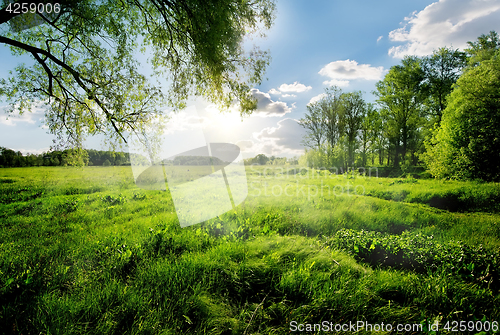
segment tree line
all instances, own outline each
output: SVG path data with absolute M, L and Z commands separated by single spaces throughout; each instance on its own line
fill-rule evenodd
M 223 161 L 217 157 L 201 156 L 177 156 L 172 160 L 163 160 L 162 163 L 163 165 L 178 166 L 204 166 L 215 165 L 224 166 L 229 164 L 232 162 L 227 162 Z
M 129 153 L 109 151 L 102 151 L 91 149 L 74 149 L 58 150 L 36 154 L 30 154 L 24 155 L 19 151 L 15 151 L 4 147 L 0 147 L 0 167 L 16 167 L 51 166 L 107 166 L 130 165 L 130 160 Z
M 130 158 L 130 154 L 125 152 L 102 151 L 91 149 L 74 149 L 56 150 L 39 154 L 29 154 L 23 155 L 21 151 L 16 151 L 4 147 L 0 147 L 0 168 L 17 167 L 59 166 L 110 166 L 131 165 Z M 216 157 L 192 156 L 178 156 L 171 160 L 164 160 L 161 164 L 170 165 L 187 165 L 191 166 L 200 165 L 227 165 L 231 162 L 225 162 Z M 260 154 L 254 157 L 244 160 L 245 165 L 298 165 L 298 157 L 291 158 L 270 156 Z M 144 156 L 136 155 L 134 163 L 142 162 L 147 165 L 151 163 Z
M 264 154 L 258 154 L 258 155 L 252 158 L 244 159 L 244 164 L 247 165 L 297 165 L 299 164 L 298 157 L 295 157 L 291 158 L 271 156 L 269 157 Z
M 343 92 L 339 87 L 333 86 L 327 89 L 321 99 L 307 106 L 307 114 L 298 122 L 307 130 L 302 142 L 307 147 L 304 159 L 310 167 L 340 167 L 345 169 L 369 165 L 390 166 L 396 168 L 424 165 L 432 175 L 442 178 L 500 180 L 500 54 L 500 40 L 496 32 L 492 31 L 486 35 L 482 35 L 474 42 L 468 42 L 468 48 L 463 51 L 445 47 L 435 50 L 432 55 L 424 57 L 407 56 L 397 65 L 391 67 L 382 80 L 376 83 L 374 93 L 377 99 L 375 104 L 367 103 L 363 98 L 361 91 Z

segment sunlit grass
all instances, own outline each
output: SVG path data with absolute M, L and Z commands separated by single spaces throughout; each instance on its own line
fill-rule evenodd
M 265 168 L 255 167 L 248 170 L 249 194 L 244 203 L 231 211 L 201 224 L 180 228 L 169 192 L 145 190 L 135 187 L 130 167 L 89 167 L 81 169 L 61 168 L 34 168 L 0 169 L 0 303 L 0 327 L 5 333 L 80 334 L 182 334 L 197 333 L 220 334 L 288 334 L 290 321 L 302 323 L 359 321 L 424 324 L 436 320 L 500 320 L 499 282 L 494 271 L 487 272 L 499 264 L 500 230 L 498 209 L 492 201 L 497 195 L 498 184 L 331 175 L 325 171 L 289 174 L 290 167 L 266 170 L 272 177 L 259 176 Z M 451 211 L 430 206 L 430 199 L 444 198 L 453 193 L 470 206 Z M 354 194 L 358 185 L 365 187 L 365 193 Z

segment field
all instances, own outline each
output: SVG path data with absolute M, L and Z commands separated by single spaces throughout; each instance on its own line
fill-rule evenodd
M 375 172 L 338 175 L 296 167 L 247 167 L 248 197 L 241 206 L 209 221 L 180 229 L 169 191 L 143 190 L 135 185 L 130 167 L 95 167 L 75 168 L 53 167 L 0 169 L 0 332 L 7 334 L 288 334 L 302 329 L 317 334 L 340 325 L 335 333 L 351 333 L 352 328 L 342 329 L 342 325 L 356 324 L 360 333 L 390 334 L 388 327 L 406 326 L 400 333 L 456 334 L 461 333 L 498 333 L 500 317 L 500 185 L 491 183 L 447 181 L 411 178 L 378 178 Z

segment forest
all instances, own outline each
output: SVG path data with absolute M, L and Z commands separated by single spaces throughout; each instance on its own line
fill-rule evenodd
M 127 152 L 86 149 L 71 149 L 47 151 L 40 154 L 29 154 L 23 155 L 22 152 L 2 147 L 0 147 L 0 168 L 17 167 L 61 166 L 118 166 L 122 165 L 126 166 L 131 165 L 130 158 L 130 154 Z M 162 165 L 208 165 L 212 164 L 219 165 L 226 163 L 216 157 L 186 156 L 177 156 L 172 159 L 162 161 Z M 287 159 L 286 157 L 277 157 L 273 156 L 269 157 L 263 154 L 256 155 L 256 157 L 245 159 L 245 165 L 298 165 L 298 158 Z M 139 159 L 148 162 L 144 156 Z
M 90 149 L 74 149 L 56 150 L 40 153 L 42 154 L 28 154 L 24 155 L 19 151 L 15 151 L 11 149 L 0 147 L 0 167 L 26 167 L 49 166 L 109 166 L 130 165 L 129 153 L 114 151 L 106 151 Z
M 403 169 L 411 166 L 424 165 L 434 177 L 460 179 L 480 179 L 490 181 L 500 181 L 500 138 L 498 130 L 500 126 L 500 41 L 497 33 L 492 31 L 487 35 L 481 35 L 475 42 L 468 42 L 469 47 L 464 52 L 444 47 L 434 51 L 432 55 L 424 57 L 406 56 L 399 64 L 392 67 L 381 81 L 377 82 L 373 94 L 377 97 L 376 104 L 364 102 L 362 91 L 344 92 L 338 87 L 333 86 L 327 89 L 320 100 L 308 105 L 306 116 L 299 121 L 307 133 L 302 142 L 307 148 L 303 162 L 311 167 L 341 167 L 345 170 L 352 167 L 369 165 L 390 166 Z

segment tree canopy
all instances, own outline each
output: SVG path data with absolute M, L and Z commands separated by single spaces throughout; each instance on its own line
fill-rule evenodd
M 412 140 L 417 135 L 417 131 L 422 122 L 422 103 L 424 99 L 422 92 L 422 84 L 424 77 L 424 73 L 419 59 L 415 57 L 407 57 L 402 60 L 402 64 L 393 66 L 384 78 L 375 85 L 377 90 L 375 93 L 378 98 L 378 103 L 382 106 L 389 128 L 388 137 L 395 149 L 394 166 L 399 166 L 400 159 L 405 160 L 407 152 L 410 148 L 413 152 L 417 149 Z
M 270 56 L 256 47 L 249 53 L 243 49 L 243 36 L 271 27 L 275 5 L 272 0 L 102 0 L 62 0 L 59 13 L 46 14 L 36 9 L 36 14 L 14 13 L 7 0 L 0 3 L 0 23 L 4 29 L 0 31 L 0 43 L 9 46 L 14 55 L 29 54 L 34 60 L 34 66 L 20 65 L 15 68 L 8 79 L 0 78 L 0 93 L 10 104 L 9 112 L 18 111 L 22 113 L 30 111 L 34 102 L 42 101 L 47 103 L 46 121 L 51 133 L 62 135 L 77 146 L 87 134 L 105 133 L 114 138 L 123 138 L 122 132 L 142 130 L 147 123 L 161 114 L 165 106 L 181 109 L 189 95 L 203 95 L 211 101 L 224 106 L 239 103 L 241 113 L 248 113 L 256 108 L 256 101 L 248 94 L 252 85 L 260 83 Z M 149 63 L 155 75 L 167 78 L 170 85 L 166 91 L 141 72 L 137 58 L 139 51 L 150 53 Z M 18 21 L 22 15 L 38 15 L 36 25 L 28 20 Z M 47 1 L 32 1 L 37 5 Z M 6 29 L 8 23 L 12 29 Z
M 432 117 L 430 122 L 440 124 L 443 111 L 446 107 L 446 97 L 451 93 L 453 84 L 458 80 L 467 62 L 465 53 L 456 49 L 446 48 L 444 47 L 434 51 L 432 55 L 425 57 L 422 62 L 422 67 L 424 71 L 424 87 L 426 97 L 425 104 L 428 108 L 427 114 Z
M 472 41 L 467 42 L 469 47 L 465 50 L 469 56 L 468 63 L 471 67 L 479 65 L 481 61 L 491 59 L 495 53 L 500 47 L 500 39 L 497 32 L 493 31 L 490 31 L 489 34 L 483 34 L 478 37 L 477 41 L 471 42 Z
M 500 50 L 497 50 L 494 56 L 469 69 L 459 78 L 455 87 L 449 98 L 447 107 L 444 112 L 442 121 L 433 138 L 427 144 L 427 151 L 424 158 L 432 174 L 438 177 L 448 177 L 460 179 L 479 179 L 493 181 L 500 181 L 500 76 Z

